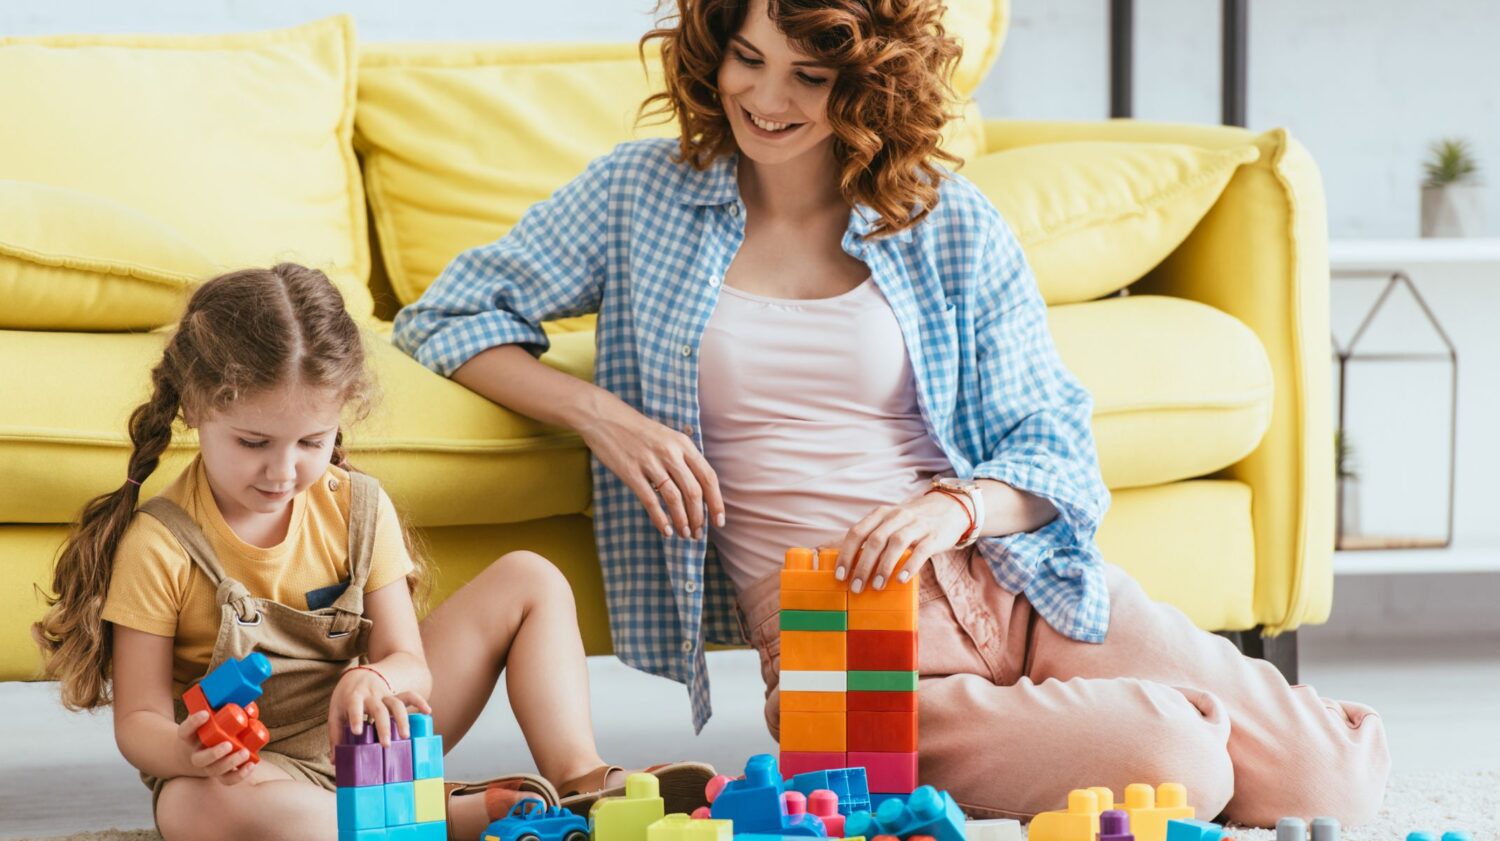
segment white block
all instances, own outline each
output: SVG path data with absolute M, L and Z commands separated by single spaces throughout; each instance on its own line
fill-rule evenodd
M 986 819 L 984 820 L 970 820 L 965 822 L 965 833 L 966 841 L 1021 841 L 1022 836 L 1019 822 L 1011 819 Z
M 780 690 L 788 691 L 846 692 L 847 687 L 847 671 L 806 671 L 782 670 L 781 675 Z

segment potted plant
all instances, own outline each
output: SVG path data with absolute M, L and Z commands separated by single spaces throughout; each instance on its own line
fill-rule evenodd
M 1424 163 L 1425 178 L 1422 189 L 1421 216 L 1421 236 L 1426 237 L 1462 237 L 1483 235 L 1484 224 L 1481 185 L 1478 178 L 1479 169 L 1467 141 L 1455 137 L 1434 142 L 1429 148 L 1429 157 Z
M 1347 538 L 1358 536 L 1360 532 L 1360 510 L 1359 476 L 1355 462 L 1353 446 L 1343 432 L 1335 431 L 1336 480 L 1336 548 L 1343 548 Z

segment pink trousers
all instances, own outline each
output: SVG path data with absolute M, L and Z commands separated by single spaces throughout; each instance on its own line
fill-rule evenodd
M 1366 706 L 1320 698 L 1312 687 L 1289 685 L 1273 665 L 1243 656 L 1228 640 L 1196 628 L 1177 608 L 1151 601 L 1135 581 L 1118 568 L 1110 567 L 1111 625 L 1104 644 L 1079 643 L 1058 633 L 1036 615 L 1027 600 L 998 586 L 984 559 L 972 550 L 953 550 L 936 557 L 921 573 L 919 604 L 919 780 L 948 791 L 971 816 L 1027 819 L 1041 811 L 1064 808 L 1070 789 L 1106 785 L 1120 797 L 1127 783 L 1183 782 L 1199 818 L 1273 827 L 1279 817 L 1332 815 L 1347 825 L 1370 820 L 1381 806 L 1390 763 L 1382 721 Z M 778 576 L 772 575 L 745 589 L 739 596 L 749 639 L 759 651 L 767 689 L 766 718 L 773 737 L 779 733 Z

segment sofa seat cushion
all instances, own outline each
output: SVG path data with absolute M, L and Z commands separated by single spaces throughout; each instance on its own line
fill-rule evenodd
M 373 370 L 382 394 L 369 417 L 345 428 L 350 462 L 380 478 L 405 516 L 419 527 L 514 522 L 585 511 L 591 497 L 586 452 L 575 434 L 540 424 L 500 408 L 455 383 L 435 375 L 380 338 L 369 337 Z M 72 521 L 88 498 L 120 486 L 130 450 L 125 424 L 130 412 L 148 397 L 149 371 L 161 356 L 165 333 L 129 334 L 0 331 L 0 358 L 26 362 L 0 367 L 0 460 L 7 468 L 6 482 L 0 483 L 0 523 L 64 523 Z M 592 376 L 593 332 L 556 333 L 545 362 L 582 378 Z M 143 490 L 155 494 L 187 464 L 196 448 L 192 433 L 183 429 Z
M 1093 427 L 1105 484 L 1112 489 L 1161 484 L 1206 475 L 1239 461 L 1256 448 L 1269 425 L 1272 409 L 1272 371 L 1262 343 L 1246 325 L 1212 307 L 1183 299 L 1154 296 L 1128 296 L 1049 308 L 1049 323 L 1062 360 L 1092 394 L 1094 401 Z

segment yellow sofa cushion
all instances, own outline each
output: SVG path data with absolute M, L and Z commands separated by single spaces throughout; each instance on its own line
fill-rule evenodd
M 1262 343 L 1247 326 L 1214 308 L 1188 300 L 1153 296 L 1129 296 L 1049 308 L 1049 324 L 1062 360 L 1094 397 L 1093 425 L 1103 478 L 1110 489 L 1149 486 L 1205 475 L 1237 462 L 1257 447 L 1271 421 L 1273 388 L 1272 371 Z
M 1216 151 L 1183 144 L 1150 143 L 1076 142 L 1029 146 L 978 156 L 960 170 L 995 204 L 1015 232 L 1036 275 L 1044 299 L 1050 304 L 1084 301 L 1107 295 L 1136 281 L 1170 254 L 1187 236 L 1216 201 L 1239 166 L 1258 158 L 1258 149 L 1250 143 Z
M 415 525 L 436 526 L 513 522 L 584 511 L 591 493 L 586 453 L 576 435 L 516 415 L 433 373 L 374 335 L 369 340 L 372 370 L 384 395 L 369 417 L 345 430 L 352 463 L 382 478 L 393 498 Z M 0 523 L 60 523 L 72 521 L 88 497 L 120 486 L 129 451 L 126 422 L 130 412 L 148 397 L 149 373 L 164 345 L 165 333 L 137 334 L 0 331 L 0 359 L 26 360 L 26 364 L 0 366 L 0 454 L 7 478 L 0 485 Z M 587 379 L 592 373 L 593 331 L 554 334 L 552 350 L 542 359 L 559 369 Z M 158 469 L 143 487 L 146 494 L 158 492 L 192 458 L 195 438 L 185 430 L 176 436 Z
M 0 119 L 17 130 L 0 131 L 0 177 L 38 182 L 94 194 L 138 210 L 175 229 L 223 270 L 293 260 L 325 270 L 339 285 L 351 312 L 363 318 L 372 311 L 364 199 L 351 143 L 355 100 L 354 31 L 350 18 L 337 17 L 290 29 L 224 36 L 92 35 L 0 38 Z
M 14 180 L 0 180 L 0 302 L 0 329 L 128 330 L 153 328 L 174 321 L 191 286 L 214 273 L 213 262 L 172 227 L 113 200 L 65 188 Z

